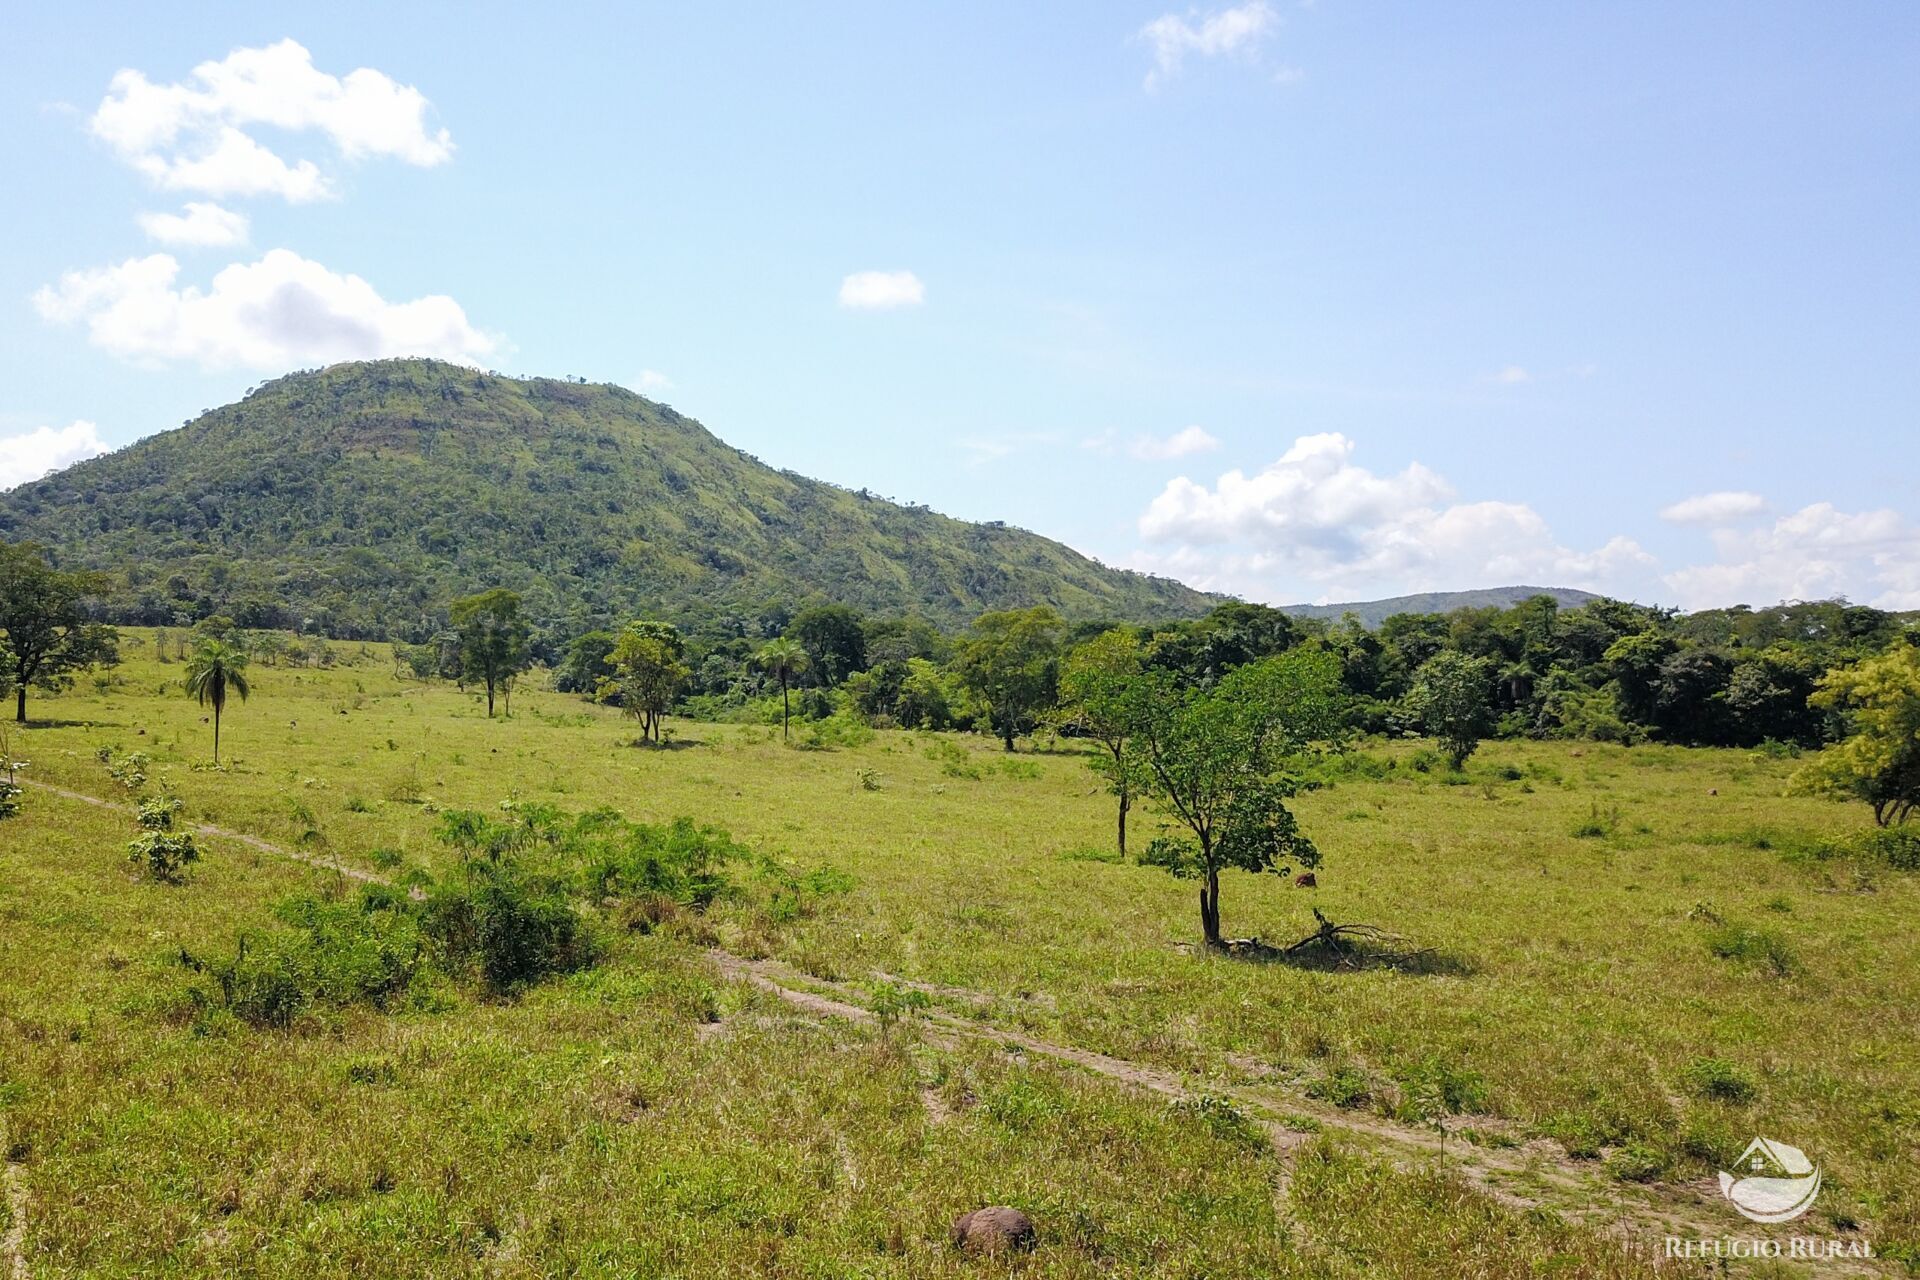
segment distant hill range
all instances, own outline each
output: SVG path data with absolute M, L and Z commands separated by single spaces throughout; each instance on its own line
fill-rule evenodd
M 1563 606 L 1571 608 L 1599 598 L 1596 594 L 1576 589 L 1527 586 L 1511 586 L 1463 591 L 1422 593 L 1361 602 L 1283 606 L 1283 611 L 1290 615 L 1337 621 L 1350 611 L 1367 628 L 1375 628 L 1388 617 L 1402 613 L 1445 613 L 1464 608 L 1509 607 L 1535 596 L 1548 595 Z
M 719 626 L 783 602 L 820 598 L 883 613 L 917 612 L 952 628 L 989 609 L 1051 604 L 1071 619 L 1167 620 L 1198 615 L 1223 600 L 1174 581 L 1106 567 L 1051 539 L 997 523 L 969 523 L 772 468 L 721 441 L 693 420 L 616 385 L 505 377 L 431 360 L 388 360 L 286 375 L 199 419 L 0 495 L 0 538 L 48 543 L 63 565 L 108 569 L 121 583 L 109 602 L 114 621 L 165 625 L 219 611 L 247 627 L 300 625 L 343 637 L 419 636 L 457 595 L 499 585 L 522 592 L 534 617 L 569 628 L 647 615 Z

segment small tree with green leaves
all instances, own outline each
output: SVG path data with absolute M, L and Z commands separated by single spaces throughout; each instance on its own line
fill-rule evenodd
M 1009 752 L 1013 751 L 1016 733 L 1053 705 L 1056 692 L 1060 645 L 1065 625 L 1057 612 L 1043 605 L 1027 609 L 991 612 L 977 618 L 969 635 L 958 644 L 952 669 L 962 687 L 987 707 L 991 723 Z
M 206 639 L 197 646 L 190 660 L 184 683 L 185 692 L 203 705 L 211 707 L 213 727 L 213 757 L 216 767 L 219 762 L 220 727 L 229 694 L 235 694 L 244 702 L 251 694 L 246 674 L 249 658 L 244 650 L 217 639 Z
M 1420 669 L 1408 701 L 1427 733 L 1438 741 L 1454 770 L 1459 770 L 1493 728 L 1491 673 L 1488 661 L 1453 650 L 1445 650 L 1432 656 Z
M 602 684 L 602 696 L 607 700 L 617 700 L 623 710 L 641 721 L 643 741 L 660 742 L 661 723 L 691 672 L 683 660 L 684 642 L 677 628 L 664 622 L 642 621 L 630 624 L 622 631 L 610 658 L 616 675 Z
M 1128 706 L 1131 689 L 1143 669 L 1144 651 L 1137 638 L 1127 630 L 1115 629 L 1096 636 L 1071 651 L 1062 665 L 1059 683 L 1062 725 L 1098 743 L 1105 753 L 1091 760 L 1092 767 L 1104 778 L 1117 801 L 1117 851 L 1123 859 L 1127 851 L 1127 818 L 1139 783 L 1133 776 L 1137 769 L 1129 748 Z
M 1313 869 L 1321 856 L 1286 804 L 1302 784 L 1288 767 L 1314 745 L 1337 735 L 1343 703 L 1338 658 L 1323 650 L 1302 648 L 1231 670 L 1210 688 L 1190 688 L 1165 669 L 1148 669 L 1133 681 L 1126 720 L 1146 793 L 1163 816 L 1184 832 L 1155 839 L 1141 860 L 1179 877 L 1200 880 L 1199 901 L 1203 936 L 1208 946 L 1225 946 L 1220 927 L 1220 872 L 1225 869 L 1288 874 L 1294 864 Z
M 1851 732 L 1843 741 L 1828 747 L 1795 775 L 1794 786 L 1800 790 L 1862 800 L 1872 807 L 1877 824 L 1883 827 L 1904 823 L 1920 805 L 1920 632 L 1913 632 L 1881 654 L 1849 667 L 1829 671 L 1809 700 L 1814 706 L 1846 716 Z
M 198 860 L 199 853 L 191 832 L 174 830 L 181 807 L 180 799 L 168 793 L 141 800 L 137 818 L 143 833 L 128 844 L 129 860 L 149 878 L 164 884 L 178 884 L 184 877 L 186 866 Z
M 463 678 L 484 684 L 487 695 L 487 715 L 494 716 L 496 693 L 514 676 L 529 664 L 529 626 L 522 616 L 520 595 L 501 587 L 455 601 L 448 616 L 457 638 L 459 669 Z
M 789 738 L 790 706 L 790 687 L 793 680 L 808 669 L 810 658 L 805 648 L 793 639 L 778 638 L 768 642 L 759 649 L 754 657 L 755 664 L 764 672 L 777 680 L 782 693 L 783 711 L 782 721 L 783 741 Z
M 84 602 L 107 589 L 106 575 L 88 571 L 63 572 L 53 568 L 38 543 L 0 544 L 0 634 L 11 668 L 9 681 L 16 700 L 16 721 L 26 723 L 29 687 L 55 693 L 72 685 L 73 672 L 93 666 L 109 666 L 119 662 L 115 629 L 89 621 Z

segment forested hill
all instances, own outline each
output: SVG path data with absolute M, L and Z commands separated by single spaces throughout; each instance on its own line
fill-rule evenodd
M 693 420 L 614 385 L 498 376 L 430 360 L 388 360 L 287 375 L 186 425 L 0 495 L 0 539 L 43 541 L 65 567 L 98 567 L 115 575 L 111 621 L 168 624 L 220 611 L 246 626 L 307 626 L 340 636 L 417 635 L 433 629 L 451 597 L 497 585 L 521 592 L 533 617 L 580 623 L 656 615 L 699 625 L 776 602 L 822 598 L 879 613 L 917 612 L 951 627 L 988 609 L 1050 604 L 1069 617 L 1147 621 L 1197 615 L 1219 601 L 1176 582 L 1107 568 L 1058 543 L 1015 527 L 969 523 L 773 469 L 722 442 Z
M 1510 608 L 1535 597 L 1548 596 L 1564 607 L 1574 608 L 1600 598 L 1593 593 L 1571 588 L 1551 588 L 1532 586 L 1512 586 L 1449 592 L 1434 592 L 1359 602 L 1284 606 L 1283 611 L 1292 616 L 1337 621 L 1352 612 L 1364 627 L 1377 627 L 1389 617 L 1400 614 L 1445 614 L 1459 609 Z

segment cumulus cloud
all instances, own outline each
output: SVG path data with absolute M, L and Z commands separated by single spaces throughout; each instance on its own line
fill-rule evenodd
M 1279 26 L 1279 17 L 1265 0 L 1253 0 L 1249 3 L 1203 14 L 1190 9 L 1186 14 L 1168 13 L 1142 26 L 1137 36 L 1152 48 L 1155 65 L 1146 76 L 1145 85 L 1150 90 L 1181 73 L 1189 57 L 1252 56 Z
M 922 282 L 912 271 L 885 271 L 867 270 L 846 275 L 841 283 L 838 296 L 840 306 L 852 309 L 890 309 L 923 304 L 925 290 Z
M 1531 381 L 1531 374 L 1524 368 L 1517 365 L 1507 365 L 1496 373 L 1489 376 L 1488 381 L 1501 385 L 1519 385 Z
M 1717 491 L 1690 497 L 1663 508 L 1659 514 L 1667 522 L 1686 525 L 1724 525 L 1762 514 L 1767 509 L 1765 499 L 1759 494 L 1742 491 Z
M 1401 590 L 1444 589 L 1532 582 L 1554 585 L 1604 587 L 1652 565 L 1654 560 L 1630 538 L 1618 537 L 1586 552 L 1561 545 L 1542 516 L 1525 504 L 1499 501 L 1455 502 L 1456 492 L 1444 478 L 1416 461 L 1395 474 L 1378 474 L 1353 463 L 1354 442 L 1336 432 L 1298 438 L 1279 460 L 1251 477 L 1239 470 L 1227 471 L 1212 487 L 1177 477 L 1153 500 L 1139 521 L 1140 534 L 1156 548 L 1136 555 L 1132 567 L 1173 574 L 1200 585 L 1272 600 L 1304 588 L 1337 598 Z
M 0 437 L 0 491 L 29 482 L 75 462 L 107 452 L 109 447 L 100 437 L 96 425 L 89 421 L 77 420 L 63 428 L 42 426 L 28 432 Z
M 200 247 L 223 247 L 242 243 L 247 239 L 250 223 L 245 215 L 209 202 L 189 202 L 182 213 L 144 212 L 137 216 L 138 224 L 149 237 L 166 244 Z
M 419 166 L 438 165 L 453 155 L 451 133 L 427 126 L 428 101 L 420 91 L 369 67 L 339 77 L 317 70 L 307 49 L 289 38 L 267 47 L 236 49 L 223 60 L 200 63 L 183 82 L 156 83 L 134 68 L 118 72 L 90 121 L 91 131 L 127 162 L 165 188 L 231 196 L 272 194 L 297 203 L 332 195 L 331 184 L 312 159 L 287 162 L 246 131 L 260 125 L 293 133 L 318 132 L 347 160 L 384 156 Z
M 1784 600 L 1808 600 L 1850 595 L 1882 609 L 1920 609 L 1920 526 L 1889 509 L 1849 513 L 1825 502 L 1813 504 L 1757 528 L 1718 528 L 1712 531 L 1717 562 L 1678 569 L 1664 578 L 1684 608 L 1695 609 L 1743 603 L 1762 605 Z
M 640 394 L 647 396 L 657 395 L 671 389 L 675 385 L 669 377 L 660 371 L 649 369 L 643 369 L 638 376 L 629 383 L 630 388 Z
M 181 267 L 170 254 L 156 254 L 110 266 L 68 273 L 33 296 L 41 316 L 55 323 L 86 323 L 90 342 L 121 357 L 145 363 L 192 361 L 211 369 L 241 366 L 274 370 L 353 359 L 422 355 L 473 363 L 496 348 L 496 340 L 470 325 L 462 308 L 451 298 L 437 294 L 405 302 L 387 302 L 364 278 L 334 272 L 289 250 L 275 249 L 256 262 L 230 265 L 216 274 L 206 289 L 175 284 Z

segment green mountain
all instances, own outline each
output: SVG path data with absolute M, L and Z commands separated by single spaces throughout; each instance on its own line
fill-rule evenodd
M 1374 628 L 1388 617 L 1402 613 L 1421 614 L 1446 613 L 1465 608 L 1507 608 L 1538 595 L 1551 596 L 1562 606 L 1572 608 L 1598 598 L 1595 594 L 1577 589 L 1528 586 L 1511 586 L 1461 591 L 1423 593 L 1362 602 L 1284 606 L 1283 611 L 1289 615 L 1337 621 L 1348 612 L 1354 613 L 1364 627 Z
M 428 360 L 389 360 L 286 375 L 183 426 L 0 495 L 0 538 L 48 543 L 64 566 L 108 569 L 121 584 L 108 603 L 114 621 L 165 625 L 222 611 L 246 626 L 303 625 L 339 636 L 418 635 L 435 627 L 450 598 L 494 585 L 521 591 L 534 617 L 576 624 L 649 615 L 719 625 L 774 603 L 823 598 L 874 612 L 916 612 L 953 627 L 988 609 L 1049 603 L 1071 618 L 1168 619 L 1199 614 L 1220 600 L 1170 580 L 1107 568 L 1052 540 L 998 523 L 972 524 L 771 468 L 716 438 L 695 421 L 617 386 L 511 378 Z

